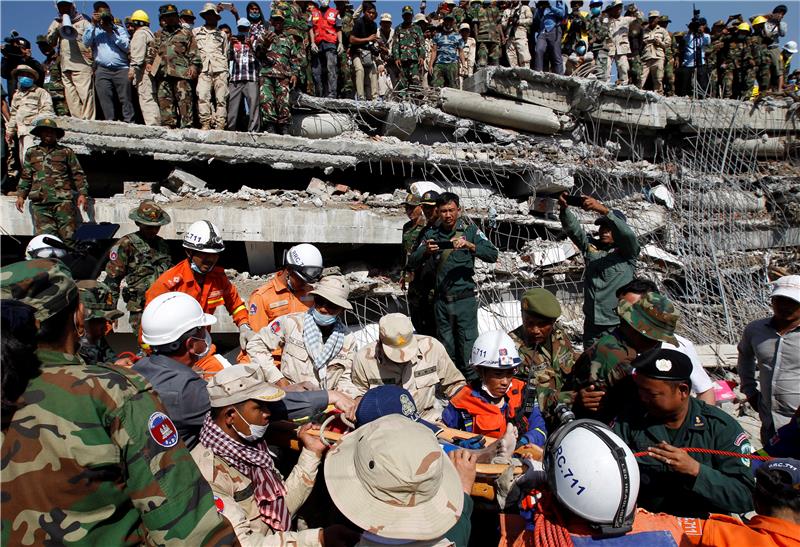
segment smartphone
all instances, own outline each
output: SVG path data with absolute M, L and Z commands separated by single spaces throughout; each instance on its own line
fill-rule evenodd
M 220 7 L 222 10 L 226 10 L 230 11 L 233 6 L 233 3 L 227 2 L 222 2 L 220 3 Z
M 583 197 L 579 194 L 569 194 L 564 198 L 569 206 L 580 207 L 583 205 Z
M 445 240 L 441 241 L 437 241 L 436 244 L 440 250 L 453 249 L 454 247 L 453 241 L 449 240 Z

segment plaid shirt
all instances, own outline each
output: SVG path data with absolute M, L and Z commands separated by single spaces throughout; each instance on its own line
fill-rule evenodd
M 230 82 L 249 81 L 257 81 L 259 69 L 252 44 L 249 39 L 243 42 L 234 37 L 230 49 L 231 75 Z

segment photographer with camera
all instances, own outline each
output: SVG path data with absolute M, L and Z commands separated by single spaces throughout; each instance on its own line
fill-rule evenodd
M 27 66 L 35 70 L 37 74 L 34 79 L 37 86 L 43 87 L 45 70 L 40 63 L 32 57 L 31 43 L 26 39 L 18 35 L 17 31 L 12 31 L 10 36 L 5 38 L 2 47 L 2 66 L 0 69 L 0 74 L 7 80 L 8 84 L 9 100 L 13 98 L 15 92 L 18 88 L 18 83 L 14 72 L 17 67 L 21 65 Z
M 109 120 L 118 119 L 115 114 L 115 110 L 121 110 L 122 118 L 126 123 L 133 123 L 135 114 L 131 98 L 131 85 L 128 76 L 129 68 L 128 53 L 129 55 L 130 38 L 124 27 L 115 24 L 109 5 L 104 1 L 96 1 L 94 5 L 94 12 L 92 18 L 92 27 L 82 36 L 83 45 L 92 49 L 95 67 L 95 87 L 104 119 Z
M 705 50 L 711 43 L 711 38 L 707 31 L 707 23 L 705 18 L 700 17 L 700 10 L 694 9 L 692 19 L 688 26 L 689 30 L 686 35 L 684 48 L 682 52 L 682 62 L 678 72 L 676 86 L 679 95 L 683 96 L 696 95 L 700 97 L 705 97 L 708 87 L 708 75 Z
M 58 15 L 49 27 L 46 35 L 48 42 L 59 50 L 61 59 L 61 71 L 67 105 L 71 116 L 83 119 L 95 119 L 95 103 L 92 63 L 93 58 L 91 48 L 85 46 L 82 39 L 84 33 L 91 29 L 92 23 L 88 18 L 77 11 L 73 2 L 65 0 L 56 1 Z

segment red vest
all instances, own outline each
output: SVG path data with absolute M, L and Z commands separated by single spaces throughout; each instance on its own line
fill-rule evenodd
M 467 423 L 467 431 L 495 438 L 499 438 L 504 435 L 508 421 L 513 419 L 523 403 L 522 399 L 525 386 L 524 382 L 518 379 L 513 379 L 505 397 L 507 405 L 504 412 L 498 407 L 475 394 L 473 388 L 469 386 L 462 387 L 449 401 L 456 408 L 472 417 L 472 428 Z
M 336 9 L 329 7 L 324 14 L 317 8 L 312 9 L 311 16 L 315 39 L 315 43 L 325 42 L 337 44 L 337 35 L 336 22 L 338 17 L 338 13 Z

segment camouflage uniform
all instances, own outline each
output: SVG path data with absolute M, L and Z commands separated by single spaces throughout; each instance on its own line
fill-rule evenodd
M 55 235 L 66 241 L 71 239 L 77 227 L 77 208 L 73 200 L 73 191 L 88 198 L 88 183 L 76 155 L 72 149 L 57 143 L 53 146 L 37 145 L 29 148 L 25 155 L 18 190 L 18 195 L 31 201 L 30 207 L 33 214 L 34 233 Z
M 127 308 L 130 313 L 129 322 L 133 331 L 138 332 L 141 321 L 141 316 L 145 306 L 145 292 L 171 265 L 171 257 L 167 244 L 161 237 L 157 236 L 150 240 L 143 238 L 138 232 L 126 235 L 119 239 L 109 252 L 109 260 L 105 267 L 106 281 L 115 304 L 119 296 L 121 282 L 125 280 L 126 286 L 122 293 L 122 298 L 127 304 Z M 139 207 L 131 212 L 129 217 L 136 222 L 147 225 L 164 225 L 170 221 L 169 215 L 151 201 L 144 201 Z
M 629 71 L 629 80 L 631 84 L 642 88 L 643 65 L 641 59 L 641 54 L 643 47 L 642 40 L 644 29 L 638 18 L 636 18 L 629 26 L 629 30 L 628 34 L 631 51 L 628 55 Z
M 61 62 L 60 55 L 57 51 L 53 51 L 44 61 L 43 66 L 45 69 L 45 77 L 44 88 L 51 96 L 55 113 L 58 116 L 69 116 L 69 110 L 66 101 L 63 80 L 62 82 Z M 37 37 L 37 43 L 42 42 L 47 42 L 47 36 L 41 35 Z
M 575 357 L 571 342 L 557 323 L 553 328 L 550 338 L 545 344 L 532 346 L 525 342 L 525 333 L 523 325 L 508 333 L 517 347 L 522 362 L 514 375 L 519 379 L 528 382 L 529 389 L 534 389 L 540 410 L 549 430 L 553 430 L 556 425 L 553 411 L 560 402 L 571 406 L 574 398 L 574 392 L 563 390 L 566 377 L 572 373 Z
M 459 6 L 454 6 L 451 11 L 455 20 L 455 28 L 457 29 L 460 24 L 466 20 L 467 16 L 466 12 L 463 8 Z
M 300 60 L 301 53 L 300 48 L 296 39 L 284 33 L 278 34 L 268 30 L 256 45 L 256 54 L 261 64 L 260 77 L 260 97 L 261 119 L 262 124 L 288 124 L 291 120 L 290 103 L 289 105 L 290 81 L 292 75 L 299 78 L 302 67 Z
M 228 545 L 236 539 L 231 526 L 218 514 L 210 488 L 200 474 L 151 386 L 135 373 L 110 365 L 87 365 L 80 357 L 64 352 L 41 349 L 36 352 L 44 373 L 32 379 L 21 397 L 22 406 L 13 415 L 3 439 L 0 463 L 3 544 L 13 545 L 82 544 L 87 545 L 182 544 Z M 40 322 L 49 319 L 77 299 L 77 287 L 68 272 L 55 260 L 29 260 L 2 269 L 1 298 L 16 298 L 34 307 Z
M 740 40 L 733 38 L 728 41 L 727 47 L 723 55 L 723 62 L 722 93 L 723 98 L 739 97 L 744 91 L 746 77 L 752 62 L 754 64 L 752 57 L 750 46 L 746 40 Z
M 414 86 L 421 86 L 421 78 L 420 61 L 425 59 L 425 50 L 424 37 L 418 25 L 403 23 L 395 28 L 392 51 L 392 57 L 401 63 L 399 79 L 395 89 L 400 92 Z
M 709 74 L 709 86 L 711 97 L 719 97 L 720 71 L 719 67 L 726 44 L 726 40 L 723 40 L 721 36 L 716 39 L 712 39 L 711 44 L 705 50 L 706 64 Z
M 339 64 L 339 97 L 348 97 L 352 96 L 354 90 L 353 85 L 353 81 L 349 55 L 349 37 L 354 25 L 354 20 L 352 12 L 348 11 L 340 14 L 342 22 L 342 41 L 344 48 L 342 52 L 338 54 Z
M 664 75 L 664 83 L 665 95 L 670 96 L 674 95 L 675 91 L 675 73 L 673 64 L 675 55 L 676 48 L 675 39 L 670 32 L 670 38 L 665 48 Z
M 594 55 L 596 66 L 596 74 L 599 79 L 605 80 L 608 72 L 608 50 L 605 44 L 610 40 L 608 21 L 607 17 L 601 13 L 600 15 L 592 16 L 588 25 L 588 38 L 591 49 Z
M 194 69 L 195 75 L 199 74 L 202 64 L 200 54 L 192 31 L 181 27 L 173 29 L 162 28 L 155 33 L 153 42 L 149 46 L 145 62 L 146 65 L 152 65 L 151 75 L 155 78 L 156 94 L 161 116 L 161 125 L 172 128 L 180 127 L 185 128 L 192 126 L 194 115 L 192 81 L 189 71 Z
M 313 95 L 313 78 L 311 72 L 311 65 L 309 61 L 310 41 L 309 32 L 310 26 L 308 13 L 304 12 L 298 3 L 293 1 L 281 1 L 276 3 L 272 10 L 280 10 L 285 17 L 283 33 L 293 38 L 297 47 L 297 54 L 296 61 L 298 65 L 297 75 L 298 77 L 297 88 Z M 310 82 L 311 86 L 310 92 L 307 86 Z
M 476 41 L 478 45 L 476 63 L 478 68 L 489 66 L 495 66 L 499 64 L 501 52 L 499 23 L 500 19 L 500 13 L 498 8 L 493 5 L 481 6 L 477 13 L 477 24 Z
M 450 32 L 440 32 L 434 37 L 433 41 L 437 49 L 437 53 L 433 69 L 431 86 L 435 87 L 445 87 L 459 88 L 459 69 L 460 53 L 464 46 L 464 40 L 454 29 Z
M 104 326 L 108 326 L 106 322 L 112 323 L 124 314 L 115 308 L 115 301 L 108 286 L 100 282 L 89 280 L 83 280 L 77 283 L 80 298 L 85 310 L 85 321 L 99 320 L 104 322 Z M 89 340 L 88 333 L 80 338 L 79 356 L 88 364 L 92 365 L 106 363 L 113 363 L 116 359 L 116 354 L 111 348 L 106 340 L 105 335 L 96 340 Z

